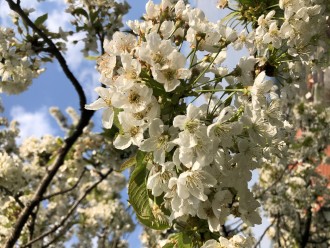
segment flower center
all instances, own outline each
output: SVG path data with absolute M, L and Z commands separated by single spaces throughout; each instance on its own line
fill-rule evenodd
M 140 95 L 135 92 L 131 92 L 131 94 L 129 96 L 129 103 L 134 104 L 134 103 L 136 104 L 140 102 Z
M 157 144 L 157 147 L 158 149 L 162 147 L 166 144 L 168 139 L 168 135 L 162 135 L 160 136 L 159 136 Z
M 128 72 L 127 70 L 127 74 L 126 74 L 128 79 L 137 79 L 137 72 L 133 69 L 135 68 L 131 68 Z
M 105 98 L 103 99 L 105 103 L 109 106 L 112 106 L 111 99 L 107 98 Z
M 188 130 L 189 133 L 194 133 L 197 129 L 199 125 L 199 122 L 196 120 L 189 120 L 189 121 L 185 123 L 185 125 L 184 129 Z
M 144 114 L 141 112 L 137 112 L 139 113 L 134 113 L 133 115 L 135 119 L 140 120 L 142 120 L 144 118 Z
M 162 66 L 166 64 L 166 60 L 160 52 L 157 52 L 153 54 L 152 59 L 155 63 L 157 63 Z
M 171 81 L 175 79 L 176 71 L 172 69 L 164 69 L 166 70 L 162 70 L 162 72 L 164 76 L 166 79 L 166 80 Z
M 129 131 L 129 132 L 131 136 L 131 137 L 135 137 L 139 132 L 139 127 L 132 127 Z

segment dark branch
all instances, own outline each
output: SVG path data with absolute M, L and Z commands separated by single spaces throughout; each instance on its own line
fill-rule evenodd
M 29 235 L 29 241 L 33 239 L 35 227 L 36 220 L 37 218 L 37 214 L 39 210 L 39 205 L 38 205 L 35 212 L 32 212 L 31 217 L 31 221 L 28 225 Z M 28 248 L 32 248 L 31 244 L 30 246 L 26 247 Z
M 50 38 L 30 20 L 28 16 L 24 11 L 19 4 L 19 1 L 17 4 L 12 0 L 5 0 L 8 2 L 10 9 L 17 13 L 27 25 L 33 29 L 47 44 L 49 47 L 49 51 L 51 51 L 58 61 L 64 72 L 67 77 L 72 83 L 79 96 L 80 102 L 80 109 L 83 110 L 86 103 L 86 97 L 82 87 L 79 82 L 73 74 L 69 68 L 64 57 Z
M 43 200 L 43 196 L 52 180 L 55 176 L 58 170 L 63 164 L 66 156 L 71 148 L 75 142 L 81 135 L 85 126 L 87 126 L 93 114 L 93 111 L 82 111 L 81 118 L 75 131 L 71 136 L 66 139 L 64 145 L 59 152 L 57 159 L 54 164 L 50 169 L 48 173 L 44 177 L 38 187 L 31 201 L 28 203 L 20 214 L 14 227 L 13 231 L 11 235 L 8 239 L 4 247 L 5 248 L 12 248 L 15 244 L 19 237 L 23 228 L 27 221 L 29 217 L 32 213 L 34 208 Z
M 311 224 L 312 222 L 312 214 L 311 207 L 308 207 L 306 215 L 307 215 L 307 219 L 305 223 L 304 229 L 302 234 L 301 243 L 301 248 L 305 248 L 307 245 L 309 240 Z
M 80 100 L 81 116 L 76 129 L 71 136 L 66 139 L 64 144 L 58 153 L 58 156 L 56 160 L 42 180 L 30 202 L 26 205 L 18 217 L 11 234 L 4 245 L 4 248 L 12 248 L 20 236 L 22 230 L 36 206 L 43 200 L 43 196 L 52 180 L 55 176 L 58 170 L 63 164 L 66 156 L 73 145 L 83 132 L 83 130 L 88 124 L 94 112 L 83 109 L 86 103 L 86 97 L 80 84 L 67 66 L 66 61 L 53 42 L 48 38 L 46 34 L 33 23 L 19 5 L 19 0 L 17 4 L 12 0 L 6 0 L 8 3 L 10 8 L 18 14 L 24 21 L 30 27 L 43 39 L 54 52 L 53 53 L 59 62 L 64 72 L 73 85 L 79 96 Z
M 279 177 L 268 187 L 265 189 L 259 194 L 254 197 L 257 199 L 259 199 L 267 192 L 272 188 L 278 184 L 276 183 L 278 183 L 282 180 L 283 176 L 287 173 L 286 172 L 288 168 L 290 171 L 289 166 L 287 166 L 283 171 Z

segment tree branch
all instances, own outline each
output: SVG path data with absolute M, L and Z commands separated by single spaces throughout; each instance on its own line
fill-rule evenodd
M 41 202 L 43 198 L 43 194 L 46 192 L 47 188 L 56 174 L 58 170 L 63 164 L 66 156 L 73 145 L 83 132 L 83 127 L 87 126 L 93 114 L 93 111 L 83 111 L 80 120 L 76 129 L 72 135 L 65 140 L 65 144 L 60 150 L 57 159 L 54 164 L 50 169 L 48 173 L 44 177 L 38 187 L 31 201 L 28 203 L 20 214 L 15 225 L 12 233 L 6 242 L 4 248 L 12 248 L 15 244 L 19 237 L 21 232 L 29 217 L 32 213 L 34 208 Z
M 8 3 L 10 8 L 18 14 L 25 22 L 29 26 L 42 38 L 43 38 L 50 48 L 54 50 L 54 56 L 56 57 L 64 72 L 73 85 L 79 96 L 80 101 L 81 117 L 74 133 L 66 139 L 64 145 L 59 151 L 57 159 L 42 180 L 30 202 L 26 205 L 18 217 L 11 234 L 4 245 L 4 248 L 12 248 L 20 236 L 22 230 L 27 222 L 29 217 L 33 212 L 34 208 L 42 201 L 44 192 L 46 192 L 47 188 L 56 174 L 61 165 L 63 165 L 66 156 L 73 145 L 83 132 L 83 130 L 88 124 L 94 112 L 84 109 L 86 102 L 86 97 L 80 84 L 68 67 L 66 61 L 53 42 L 48 38 L 46 34 L 33 23 L 19 5 L 19 0 L 16 4 L 13 0 L 6 0 Z
M 305 248 L 307 246 L 309 238 L 310 233 L 310 229 L 312 221 L 312 213 L 311 208 L 310 206 L 307 210 L 307 221 L 306 219 L 305 227 L 302 234 L 301 245 L 300 243 L 301 247 L 301 248 Z
M 28 226 L 29 232 L 29 241 L 33 239 L 33 237 L 35 229 L 35 225 L 37 217 L 37 214 L 39 210 L 39 205 L 38 205 L 35 212 L 32 212 L 31 217 L 31 222 Z M 32 248 L 31 244 L 29 247 L 28 245 L 28 248 Z
M 67 231 L 68 230 L 75 224 L 73 223 L 69 223 L 71 222 L 67 223 L 66 223 L 63 228 L 59 231 L 58 235 L 57 235 L 51 240 L 47 243 L 41 246 L 41 248 L 47 248 L 51 245 L 53 244 L 61 238 L 64 236 Z
M 28 16 L 21 7 L 18 1 L 17 4 L 12 0 L 5 0 L 8 2 L 10 9 L 17 13 L 27 25 L 33 29 L 47 44 L 49 47 L 49 51 L 55 56 L 67 77 L 72 83 L 79 96 L 80 102 L 80 108 L 82 112 L 86 103 L 86 97 L 82 87 L 79 82 L 73 74 L 69 68 L 64 57 L 50 38 L 30 20 Z
M 100 177 L 100 179 L 87 188 L 83 195 L 81 195 L 79 199 L 74 203 L 65 216 L 61 218 L 61 221 L 48 231 L 44 233 L 27 243 L 23 248 L 28 246 L 47 236 L 52 233 L 56 232 L 59 228 L 65 224 L 65 223 L 74 212 L 75 210 L 79 205 L 92 190 L 100 183 L 105 179 L 106 179 L 109 174 L 112 173 L 113 169 L 111 168 L 104 174 L 99 173 Z

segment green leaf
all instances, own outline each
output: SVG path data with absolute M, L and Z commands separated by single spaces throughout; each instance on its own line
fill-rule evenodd
M 112 129 L 109 129 L 103 128 L 103 132 L 99 134 L 101 134 L 104 137 L 112 141 L 113 141 L 117 134 L 118 134 L 119 130 L 114 124 L 111 128 Z
M 233 98 L 233 96 L 228 97 L 224 102 L 224 105 L 225 107 L 230 106 Z
M 193 247 L 193 243 L 192 240 L 188 234 L 183 232 L 181 232 L 173 235 L 169 238 L 170 242 L 164 245 L 162 248 L 191 248 Z
M 43 15 L 38 17 L 34 22 L 34 23 L 37 27 L 41 25 L 46 21 L 48 17 L 48 13 L 47 13 Z
M 94 23 L 98 16 L 99 12 L 97 11 L 93 12 L 90 12 L 91 22 Z
M 136 156 L 132 156 L 134 157 L 131 157 L 128 159 L 122 164 L 121 163 L 120 169 L 119 171 L 121 172 L 135 165 L 136 163 Z
M 79 8 L 75 9 L 72 13 L 72 15 L 82 15 L 86 17 L 86 19 L 89 19 L 88 13 L 82 8 Z
M 128 191 L 129 201 L 135 211 L 137 217 L 140 222 L 148 227 L 158 230 L 163 230 L 169 228 L 170 226 L 168 222 L 163 213 L 157 205 L 149 197 L 147 188 L 146 184 L 146 180 L 148 175 L 146 166 L 148 159 L 145 152 L 138 151 L 136 158 L 136 166 L 134 170 L 131 175 L 129 182 Z

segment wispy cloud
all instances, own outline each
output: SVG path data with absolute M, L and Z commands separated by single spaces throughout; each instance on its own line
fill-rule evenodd
M 46 24 L 50 31 L 54 32 L 58 32 L 58 31 L 60 27 L 64 30 L 68 29 L 71 25 L 70 26 L 70 21 L 72 18 L 72 16 L 68 13 L 65 12 L 65 10 L 64 5 L 63 7 L 59 7 L 59 8 L 53 11 L 48 14 L 48 18 L 46 22 Z
M 86 59 L 84 58 L 82 53 L 81 50 L 82 50 L 84 46 L 83 42 L 79 42 L 76 44 L 75 45 L 72 41 L 76 40 L 79 41 L 83 39 L 86 35 L 87 34 L 80 32 L 82 33 L 76 33 L 71 36 L 68 37 L 67 48 L 67 50 L 65 54 L 65 57 L 69 66 L 74 70 L 76 70 L 80 68 L 82 64 Z
M 96 92 L 93 90 L 97 87 L 101 85 L 99 81 L 100 75 L 94 66 L 93 66 L 91 62 L 89 66 L 87 66 L 80 71 L 78 79 L 83 85 L 87 96 L 90 100 L 94 101 L 98 95 L 97 96 Z
M 2 3 L 1 1 L 0 16 L 0 22 L 1 26 L 7 27 L 9 26 L 11 22 L 10 21 L 11 17 L 10 16 L 11 11 L 7 3 Z
M 13 106 L 10 111 L 10 116 L 15 120 L 19 122 L 20 126 L 20 137 L 17 142 L 20 142 L 26 138 L 31 136 L 40 137 L 46 134 L 50 134 L 55 135 L 57 130 L 53 128 L 51 124 L 50 116 L 46 107 L 42 107 L 42 108 L 34 112 L 29 112 L 25 110 L 23 106 Z

